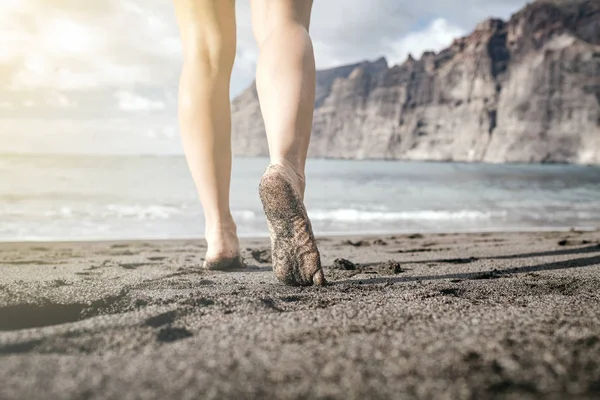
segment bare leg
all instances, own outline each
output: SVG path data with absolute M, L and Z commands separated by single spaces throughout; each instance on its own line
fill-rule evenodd
M 297 285 L 325 284 L 319 253 L 303 202 L 305 184 L 304 171 L 311 131 L 315 96 L 315 66 L 312 42 L 308 33 L 312 4 L 312 0 L 251 0 L 253 28 L 260 52 L 257 68 L 256 81 L 260 104 L 265 124 L 271 159 L 271 164 L 263 176 L 259 190 L 269 225 L 272 247 L 274 272 L 278 278 L 286 284 Z
M 237 230 L 230 211 L 229 204 L 231 165 L 231 125 L 229 91 L 231 73 L 235 56 L 236 38 L 235 0 L 174 0 L 184 53 L 184 63 L 181 75 L 179 98 L 179 116 L 183 146 L 191 173 L 204 211 L 206 223 L 205 234 L 208 246 L 206 255 L 205 268 L 222 269 L 240 266 Z

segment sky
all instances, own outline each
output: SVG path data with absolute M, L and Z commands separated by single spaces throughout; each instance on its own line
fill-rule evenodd
M 55 146 L 56 134 L 77 139 L 82 131 L 94 131 L 94 135 L 118 141 L 131 130 L 130 138 L 138 134 L 161 147 L 177 135 L 176 112 L 177 87 L 181 65 L 181 45 L 171 0 L 0 0 L 0 151 L 22 151 Z M 403 62 L 409 53 L 418 58 L 426 50 L 438 51 L 450 44 L 454 38 L 468 34 L 478 22 L 492 16 L 506 19 L 525 4 L 525 0 L 464 0 L 460 2 L 445 0 L 314 0 L 311 27 L 317 68 L 322 69 L 385 56 L 391 65 Z M 230 94 L 232 99 L 253 82 L 258 51 L 251 30 L 249 0 L 236 0 L 236 11 L 238 40 Z

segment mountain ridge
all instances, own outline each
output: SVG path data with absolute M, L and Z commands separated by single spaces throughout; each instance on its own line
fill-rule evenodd
M 479 23 L 470 34 L 454 40 L 450 46 L 438 52 L 426 51 L 417 60 L 410 54 L 404 62 L 389 66 L 385 57 L 318 71 L 313 131 L 309 153 L 310 157 L 483 162 L 554 162 L 600 164 L 600 2 L 592 0 L 538 0 L 517 11 L 508 21 L 491 17 Z M 233 154 L 266 156 L 268 152 L 255 84 L 253 84 L 232 102 Z

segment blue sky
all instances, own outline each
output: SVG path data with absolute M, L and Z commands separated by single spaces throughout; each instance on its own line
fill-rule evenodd
M 176 95 L 181 56 L 178 33 L 171 0 L 1 0 L 0 5 L 0 151 L 18 151 L 37 147 L 26 140 L 41 140 L 38 132 L 36 138 L 27 139 L 40 125 L 48 131 L 48 135 L 63 134 L 62 138 L 67 137 L 67 130 L 75 132 L 92 128 L 109 136 L 123 137 L 122 121 L 129 121 L 132 130 L 143 132 L 149 142 L 157 141 L 161 144 L 176 137 Z M 507 18 L 527 2 L 520 0 L 466 0 L 459 2 L 444 0 L 315 0 L 311 28 L 318 69 L 386 56 L 391 64 L 403 62 L 409 52 L 418 57 L 425 50 L 439 50 L 448 45 L 454 38 L 469 33 L 478 22 L 490 16 Z M 236 4 L 238 27 L 237 58 L 233 69 L 231 96 L 237 95 L 253 81 L 258 52 L 251 31 L 249 1 L 238 0 Z M 94 119 L 98 124 L 89 124 Z

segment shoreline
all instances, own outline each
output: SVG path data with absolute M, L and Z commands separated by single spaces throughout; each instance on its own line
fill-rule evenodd
M 421 231 L 407 230 L 371 231 L 329 232 L 315 233 L 315 238 L 338 238 L 361 237 L 367 236 L 372 237 L 395 235 L 399 236 L 416 234 L 427 235 L 479 234 L 528 233 L 567 232 L 591 232 L 600 231 L 600 226 L 578 226 L 560 227 L 549 226 L 545 227 L 517 228 L 512 229 L 506 228 L 474 229 L 470 229 L 447 231 Z M 84 243 L 103 242 L 154 242 L 177 241 L 204 240 L 203 236 L 176 236 L 172 237 L 140 237 L 130 238 L 126 237 L 106 238 L 99 237 L 85 238 L 47 238 L 39 237 L 6 239 L 0 238 L 0 244 L 8 244 L 27 243 L 31 244 L 40 243 L 52 244 L 53 243 L 76 243 L 80 242 Z M 242 240 L 265 239 L 269 238 L 268 231 L 263 234 L 241 234 L 237 236 Z
M 600 163 L 585 163 L 562 161 L 552 161 L 548 162 L 542 161 L 535 162 L 529 161 L 506 161 L 500 162 L 480 161 L 471 161 L 464 159 L 451 160 L 443 159 L 422 159 L 400 158 L 396 159 L 388 158 L 355 158 L 333 157 L 321 157 L 309 156 L 306 161 L 333 161 L 356 162 L 406 163 L 439 164 L 473 165 L 494 166 L 511 166 L 520 167 L 524 166 L 563 167 L 579 167 L 596 169 L 600 169 Z M 38 157 L 42 156 L 63 157 L 145 157 L 149 158 L 162 157 L 182 158 L 185 157 L 184 152 L 174 152 L 156 153 L 148 152 L 144 153 L 128 152 L 107 152 L 103 153 L 99 152 L 47 152 L 14 151 L 10 152 L 0 152 L 0 158 L 17 157 Z M 269 154 L 254 156 L 240 155 L 233 154 L 233 160 L 262 159 L 268 162 L 269 158 Z
M 267 238 L 242 239 L 240 243 L 247 268 L 229 273 L 201 270 L 205 246 L 202 239 L 0 243 L 0 399 L 205 398 L 209 399 L 312 398 L 347 399 L 372 398 L 501 398 L 506 399 L 597 398 L 600 387 L 600 270 L 600 231 L 566 231 L 528 232 L 317 236 L 328 287 L 299 287 L 282 286 L 273 275 L 270 263 L 270 244 Z

